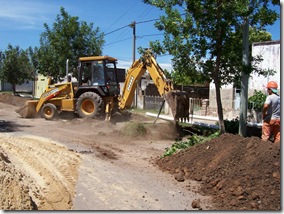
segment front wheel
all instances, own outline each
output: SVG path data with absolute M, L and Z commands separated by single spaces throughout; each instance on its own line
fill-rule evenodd
M 85 92 L 77 99 L 76 108 L 77 114 L 78 112 L 79 117 L 84 118 L 94 118 L 98 116 L 101 112 L 102 110 L 102 106 L 103 102 L 102 99 L 97 93 L 93 92 Z
M 56 106 L 55 105 L 51 103 L 48 103 L 44 105 L 41 110 L 41 116 L 47 120 L 51 120 L 55 119 L 58 115 L 58 111 Z

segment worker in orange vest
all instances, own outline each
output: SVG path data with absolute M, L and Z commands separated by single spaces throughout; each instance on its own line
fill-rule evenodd
M 263 106 L 263 117 L 262 136 L 262 140 L 267 141 L 268 141 L 271 135 L 273 134 L 274 136 L 274 142 L 279 144 L 280 140 L 280 97 L 278 94 L 278 84 L 274 81 L 269 81 L 267 85 L 268 96 L 266 98 L 265 102 Z

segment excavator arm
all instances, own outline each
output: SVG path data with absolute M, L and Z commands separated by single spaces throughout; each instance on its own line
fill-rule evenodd
M 134 96 L 135 89 L 137 88 L 137 84 L 143 75 L 147 70 L 158 90 L 160 95 L 167 101 L 171 110 L 175 120 L 188 120 L 189 114 L 189 98 L 186 92 L 178 91 L 174 90 L 172 82 L 166 78 L 162 69 L 156 61 L 151 51 L 147 49 L 144 54 L 140 60 L 136 60 L 128 70 L 125 80 L 125 83 L 122 91 L 122 95 L 119 98 L 119 108 L 122 109 L 129 108 L 132 104 Z
M 146 71 L 146 69 L 145 64 L 140 62 L 140 60 L 136 60 L 128 70 L 125 80 L 124 86 L 122 91 L 122 95 L 119 98 L 119 108 L 122 109 L 128 108 L 131 107 L 133 101 L 135 89 L 137 88 L 137 84 L 141 78 L 142 76 Z

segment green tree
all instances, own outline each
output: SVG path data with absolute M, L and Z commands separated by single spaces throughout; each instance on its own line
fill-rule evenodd
M 273 24 L 279 15 L 268 7 L 270 3 L 275 4 L 279 4 L 279 2 L 268 0 L 249 0 L 245 1 L 241 0 L 230 1 L 216 0 L 144 0 L 144 2 L 152 5 L 164 10 L 166 15 L 160 17 L 160 20 L 154 24 L 158 29 L 165 32 L 163 43 L 155 41 L 151 44 L 153 49 L 163 53 L 167 52 L 173 56 L 173 67 L 178 71 L 194 77 L 197 72 L 208 77 L 213 80 L 216 90 L 216 94 L 217 108 L 219 120 L 219 128 L 222 134 L 225 132 L 223 113 L 220 90 L 223 85 L 235 82 L 238 75 L 240 76 L 242 61 L 238 60 L 242 58 L 242 53 L 238 53 L 240 45 L 243 25 L 246 18 L 249 17 L 249 24 L 256 32 L 263 31 L 265 26 Z M 241 55 L 237 58 L 232 58 L 237 54 Z M 251 72 L 251 68 L 247 68 L 247 72 Z
M 16 85 L 18 84 L 22 84 L 27 80 L 32 79 L 32 68 L 27 51 L 22 50 L 19 46 L 17 46 L 13 47 L 13 46 L 9 44 L 7 50 L 6 50 L 1 54 L 0 59 L 0 78 L 1 80 L 9 83 L 12 84 L 13 95 L 14 94 L 16 93 Z
M 35 48 L 30 47 L 27 49 L 31 64 L 34 72 L 36 72 L 36 70 L 37 70 L 39 66 L 38 57 L 38 51 L 39 51 L 38 47 L 33 47 Z
M 63 7 L 60 8 L 60 15 L 58 15 L 51 29 L 46 23 L 44 24 L 45 30 L 40 37 L 40 47 L 38 51 L 38 65 L 39 73 L 56 78 L 65 76 L 66 72 L 66 60 L 69 59 L 69 71 L 75 72 L 78 65 L 78 58 L 83 56 L 98 55 L 102 55 L 102 45 L 104 44 L 103 33 L 102 34 L 97 26 L 94 30 L 93 27 L 93 23 L 88 24 L 84 21 L 79 21 L 79 18 L 75 16 L 71 16 L 67 13 Z
M 195 75 L 191 75 L 193 74 L 188 69 L 186 73 L 174 70 L 173 70 L 171 74 L 174 84 L 179 85 L 187 85 L 202 84 L 207 83 L 205 82 L 210 82 L 209 78 L 203 75 L 202 73 L 198 72 L 197 71 Z M 191 74 L 187 74 L 190 73 L 191 73 Z
M 240 88 L 241 82 L 240 84 L 241 79 L 242 61 L 242 32 L 237 30 L 232 36 L 231 40 L 224 44 L 224 57 L 228 64 L 221 64 L 221 70 L 226 71 L 226 75 L 224 77 L 225 82 L 229 83 L 233 83 L 234 87 Z M 252 45 L 250 45 L 249 49 L 250 55 L 249 53 L 250 61 L 250 66 L 248 69 L 248 73 L 255 72 L 266 77 L 268 75 L 272 75 L 276 72 L 269 69 L 260 69 L 259 65 L 264 58 L 260 55 L 253 57 L 252 54 Z M 271 41 L 272 37 L 270 33 L 265 31 L 259 30 L 255 28 L 250 27 L 249 32 L 249 43 L 251 44 L 255 42 Z

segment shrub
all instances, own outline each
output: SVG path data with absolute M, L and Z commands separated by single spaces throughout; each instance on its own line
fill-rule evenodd
M 249 97 L 248 100 L 248 107 L 249 109 L 253 109 L 257 111 L 261 111 L 261 110 L 263 107 L 264 101 L 265 103 L 266 96 L 263 92 L 255 90 L 254 91 L 253 96 Z
M 229 119 L 224 120 L 225 130 L 227 133 L 236 134 L 238 133 L 239 129 L 239 121 L 238 117 L 231 120 L 227 120 Z M 217 122 L 216 125 L 219 125 L 219 122 Z
M 229 133 L 234 134 L 238 134 L 239 130 L 239 119 L 237 118 L 235 118 L 231 120 L 224 120 L 225 128 L 226 132 Z
M 164 150 L 166 150 L 162 157 L 169 156 L 170 156 L 175 153 L 179 151 L 195 145 L 198 144 L 200 144 L 212 139 L 219 136 L 221 132 L 217 131 L 216 132 L 207 137 L 197 135 L 193 135 L 186 141 L 179 141 L 175 143 L 169 148 L 168 147 Z

